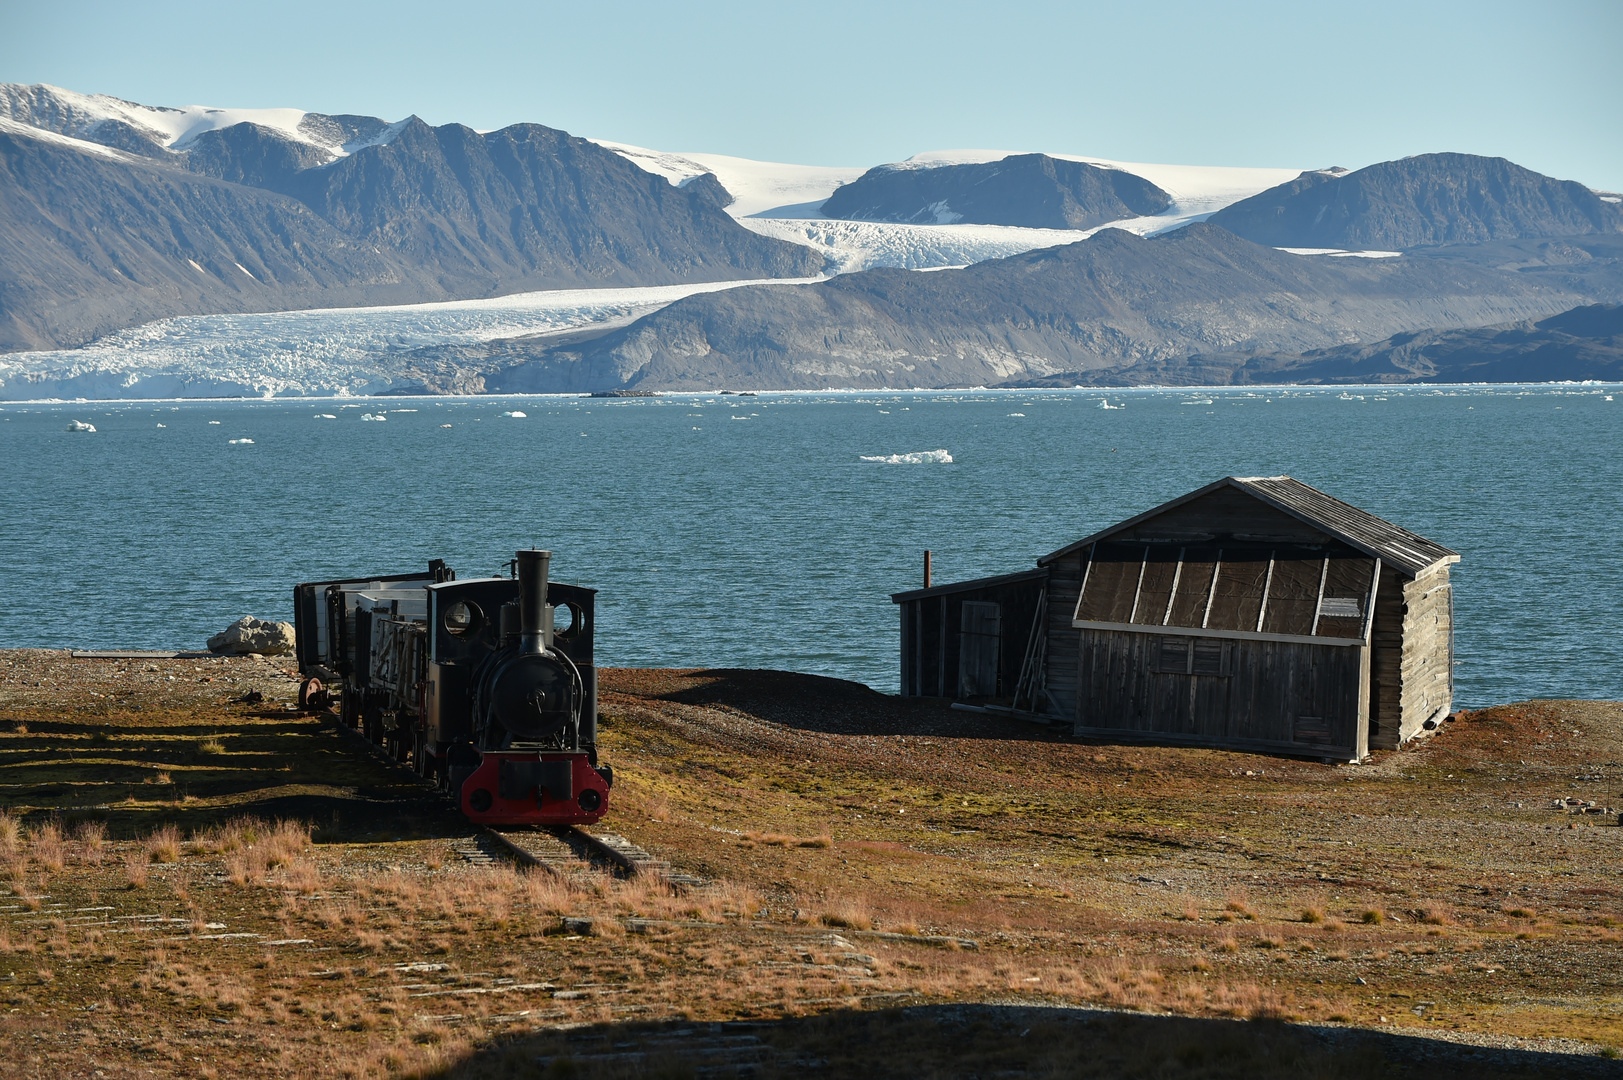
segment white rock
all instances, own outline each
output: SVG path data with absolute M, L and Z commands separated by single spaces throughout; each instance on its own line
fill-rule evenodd
M 292 624 L 262 620 L 245 616 L 220 633 L 208 639 L 207 648 L 212 652 L 239 655 L 254 653 L 269 655 L 285 655 L 293 653 L 295 648 L 295 632 Z

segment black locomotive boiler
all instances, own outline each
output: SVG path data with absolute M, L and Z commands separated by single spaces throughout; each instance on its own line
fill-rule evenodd
M 295 587 L 295 622 L 303 704 L 329 703 L 335 689 L 341 720 L 393 757 L 445 789 L 470 819 L 485 824 L 589 824 L 607 813 L 613 769 L 597 762 L 597 676 L 593 663 L 594 589 L 549 582 L 550 551 L 517 551 L 510 576 L 461 580 L 439 559 L 425 573 L 306 583 Z

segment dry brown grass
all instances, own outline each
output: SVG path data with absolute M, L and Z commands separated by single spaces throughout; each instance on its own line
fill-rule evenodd
M 1321 925 L 1326 922 L 1326 912 L 1323 904 L 1313 904 L 1303 908 L 1300 915 L 1300 920 L 1304 923 Z
M 0 860 L 7 857 L 20 850 L 22 839 L 22 828 L 18 817 L 8 810 L 0 809 Z
M 144 888 L 148 884 L 149 876 L 150 857 L 144 848 L 136 847 L 127 850 L 122 860 L 125 880 L 129 888 L 134 889 Z
M 211 737 L 199 741 L 196 745 L 196 753 L 202 756 L 222 755 L 225 751 L 225 745 L 220 739 Z
M 1258 913 L 1245 896 L 1236 894 L 1229 897 L 1225 905 L 1225 911 L 1238 918 L 1255 921 L 1258 917 Z
M 1452 926 L 1455 921 L 1452 909 L 1447 905 L 1440 902 L 1433 902 L 1425 906 L 1422 910 L 1422 923 L 1434 926 Z
M 859 899 L 845 899 L 827 907 L 820 915 L 820 921 L 826 926 L 859 930 L 868 930 L 873 928 L 873 918 L 871 910 L 866 901 Z
M 1363 909 L 1360 913 L 1360 920 L 1364 925 L 1378 926 L 1384 924 L 1386 917 L 1384 911 L 1379 908 L 1371 907 Z
M 144 841 L 144 847 L 150 861 L 154 863 L 171 864 L 178 862 L 182 854 L 182 843 L 180 831 L 177 826 L 170 824 L 162 827 L 150 834 Z
M 73 840 L 78 845 L 81 857 L 86 864 L 93 866 L 99 866 L 105 853 L 107 828 L 104 822 L 93 820 L 87 820 L 78 824 L 73 831 Z
M 1197 922 L 1200 917 L 1200 910 L 1197 902 L 1194 897 L 1186 895 L 1182 901 L 1181 919 L 1190 922 Z
M 59 872 L 66 866 L 67 850 L 59 823 L 48 821 L 37 827 L 29 838 L 29 846 L 32 857 L 39 866 L 49 872 Z
M 656 792 L 643 801 L 643 812 L 653 821 L 662 823 L 669 822 L 672 816 L 672 809 L 668 798 L 662 793 Z

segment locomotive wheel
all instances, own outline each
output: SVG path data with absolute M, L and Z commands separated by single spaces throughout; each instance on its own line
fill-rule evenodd
M 306 711 L 319 711 L 326 708 L 330 705 L 330 698 L 328 692 L 319 678 L 312 677 L 302 682 L 298 693 L 298 704 L 300 709 Z

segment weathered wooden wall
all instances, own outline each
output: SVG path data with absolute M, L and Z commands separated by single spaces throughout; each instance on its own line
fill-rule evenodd
M 1402 720 L 1402 664 L 1404 608 L 1403 590 L 1408 579 L 1390 567 L 1383 567 L 1378 585 L 1372 629 L 1370 745 L 1375 748 L 1394 749 L 1399 745 Z
M 1407 583 L 1404 590 L 1405 611 L 1401 668 L 1402 688 L 1402 721 L 1400 741 L 1409 739 L 1422 730 L 1428 720 L 1440 721 L 1452 707 L 1452 593 L 1447 566 L 1437 572 Z
M 1372 631 L 1372 667 L 1370 745 L 1375 748 L 1394 749 L 1423 730 L 1426 721 L 1438 718 L 1452 708 L 1452 592 L 1448 566 L 1444 566 L 1415 581 L 1387 568 L 1382 571 Z
M 906 600 L 898 604 L 902 628 L 902 692 L 904 696 L 953 697 L 958 693 L 962 604 L 967 601 L 994 602 L 1001 608 L 1002 637 L 998 654 L 999 695 L 1012 695 L 1021 670 L 1043 584 L 1041 575 L 1034 575 L 1026 580 L 942 593 Z
M 1076 733 L 1165 738 L 1199 744 L 1282 751 L 1351 759 L 1364 754 L 1361 711 L 1364 646 L 1250 640 L 1194 639 L 1220 643 L 1227 651 L 1223 664 L 1226 676 L 1167 673 L 1159 652 L 1165 635 L 1124 631 L 1079 629 Z
M 1082 586 L 1082 570 L 1087 557 L 1087 549 L 1062 556 L 1049 564 L 1048 597 L 1046 616 L 1047 641 L 1045 686 L 1054 703 L 1069 713 L 1074 710 L 1078 692 L 1079 631 L 1072 625 Z

